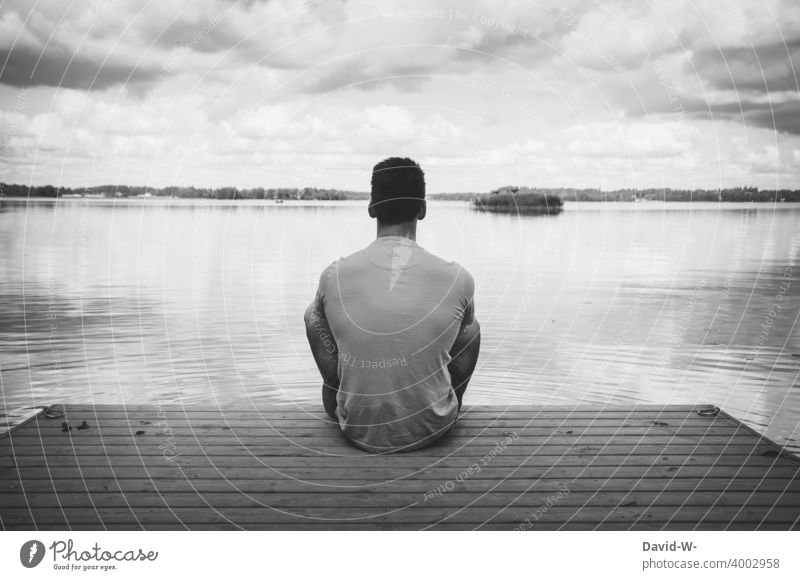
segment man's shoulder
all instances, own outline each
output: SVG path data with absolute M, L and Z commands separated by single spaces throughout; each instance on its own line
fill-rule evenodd
M 368 262 L 365 253 L 367 249 L 363 248 L 348 255 L 340 257 L 332 262 L 328 267 L 332 271 L 341 270 L 354 267 L 360 267 Z
M 447 260 L 437 255 L 425 250 L 427 265 L 433 269 L 448 273 L 454 277 L 458 276 L 472 279 L 471 275 L 467 269 L 457 261 Z
M 423 277 L 430 283 L 451 288 L 458 294 L 467 297 L 471 297 L 474 293 L 475 282 L 473 277 L 469 271 L 457 261 L 447 260 L 429 252 L 426 252 L 427 256 L 423 263 L 425 264 Z
M 340 257 L 332 262 L 323 270 L 322 275 L 323 278 L 327 278 L 348 270 L 363 268 L 368 262 L 364 254 L 365 250 L 361 249 L 346 256 Z

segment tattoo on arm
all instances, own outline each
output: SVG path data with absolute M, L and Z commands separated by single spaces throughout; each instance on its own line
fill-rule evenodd
M 339 385 L 338 368 L 338 347 L 324 312 L 319 309 L 315 303 L 308 308 L 306 315 L 306 324 L 307 336 L 316 364 L 325 384 L 334 389 L 338 389 Z

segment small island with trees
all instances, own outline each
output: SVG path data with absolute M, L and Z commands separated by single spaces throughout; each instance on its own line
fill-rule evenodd
M 492 191 L 488 194 L 480 194 L 472 198 L 471 203 L 472 208 L 479 211 L 495 213 L 511 213 L 523 215 L 556 215 L 563 210 L 563 201 L 559 196 L 545 192 L 539 192 L 527 187 L 505 186 Z

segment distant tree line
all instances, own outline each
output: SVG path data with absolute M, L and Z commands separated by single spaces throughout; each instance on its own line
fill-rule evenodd
M 7 196 L 49 198 L 82 196 L 115 198 L 142 197 L 164 197 L 230 200 L 238 199 L 329 200 L 368 199 L 369 193 L 330 189 L 306 187 L 302 188 L 265 188 L 261 187 L 242 189 L 234 187 L 206 188 L 175 186 L 160 188 L 141 186 L 97 186 L 77 188 L 46 186 L 30 186 L 1 183 L 0 191 Z
M 439 193 L 427 194 L 428 199 L 436 200 L 459 201 L 471 201 L 477 198 L 479 196 L 484 194 L 480 193 L 475 193 L 472 192 L 468 193 Z
M 17 197 L 53 198 L 65 196 L 72 197 L 79 196 L 121 198 L 145 196 L 229 200 L 244 199 L 289 200 L 366 200 L 370 193 L 335 189 L 307 187 L 299 188 L 266 188 L 260 187 L 240 189 L 235 187 L 203 188 L 180 186 L 157 188 L 142 186 L 109 185 L 78 188 L 43 186 L 30 186 L 0 183 L 0 194 Z M 608 191 L 592 188 L 535 188 L 506 186 L 495 190 L 492 194 L 472 193 L 446 193 L 428 194 L 431 200 L 445 200 L 475 201 L 489 195 L 501 193 L 514 195 L 533 194 L 559 198 L 564 201 L 611 201 L 616 202 L 642 200 L 675 201 L 766 202 L 800 202 L 800 190 L 760 190 L 755 187 L 743 187 L 708 190 L 697 189 L 693 190 L 662 188 L 640 189 L 623 189 Z
M 688 190 L 664 188 L 636 189 L 622 189 L 610 191 L 604 191 L 594 188 L 579 189 L 575 188 L 552 188 L 504 187 L 494 191 L 496 193 L 504 192 L 509 194 L 512 188 L 516 196 L 534 194 L 557 197 L 564 201 L 600 201 L 616 202 L 641 200 L 656 201 L 669 201 L 760 202 L 800 202 L 800 190 L 760 190 L 754 187 L 742 187 L 713 190 Z M 470 193 L 441 193 L 429 196 L 434 199 L 474 201 L 488 194 Z

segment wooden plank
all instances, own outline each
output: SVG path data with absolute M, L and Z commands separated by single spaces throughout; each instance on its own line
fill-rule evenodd
M 586 523 L 576 522 L 558 523 L 536 522 L 529 527 L 523 527 L 516 523 L 499 523 L 467 524 L 447 522 L 439 522 L 428 524 L 366 522 L 350 523 L 317 521 L 311 526 L 305 521 L 297 523 L 249 523 L 242 525 L 230 522 L 205 523 L 187 523 L 163 524 L 153 523 L 141 524 L 133 521 L 120 524 L 105 522 L 101 525 L 95 524 L 52 524 L 47 526 L 48 530 L 94 531 L 101 529 L 112 531 L 139 530 L 164 531 L 189 530 L 201 531 L 228 530 L 271 531 L 294 531 L 312 529 L 322 531 L 369 531 L 392 530 L 415 531 L 424 530 L 447 531 L 509 531 L 523 529 L 542 531 L 592 531 L 596 530 L 609 531 L 693 531 L 697 530 L 710 531 L 779 531 L 796 530 L 799 526 L 782 523 L 758 522 L 703 522 L 702 525 L 696 522 L 651 522 L 653 521 Z M 32 530 L 31 523 L 8 526 L 8 530 Z
M 309 529 L 308 524 L 250 524 L 243 526 L 227 523 L 218 524 L 168 525 L 150 524 L 143 526 L 132 524 L 76 525 L 51 525 L 46 529 L 56 531 L 95 531 L 99 529 L 111 531 L 149 530 L 154 531 L 182 531 L 186 530 L 201 531 L 273 531 L 280 532 L 304 530 Z M 450 524 L 444 523 L 431 525 L 397 524 L 372 524 L 316 523 L 312 529 L 319 531 L 417 531 L 425 530 L 446 531 L 515 531 L 519 528 L 512 524 Z M 634 525 L 624 523 L 582 524 L 578 523 L 560 524 L 537 523 L 535 531 L 625 531 L 692 531 L 698 529 L 698 524 L 638 522 Z M 704 531 L 784 531 L 795 529 L 783 524 L 755 523 L 732 524 L 707 522 L 699 528 Z M 8 530 L 31 530 L 31 525 L 10 526 Z
M 43 437 L 27 433 L 13 436 L 13 445 L 34 445 L 45 441 L 56 443 L 68 442 L 72 445 L 119 446 L 126 446 L 161 442 L 167 437 L 178 445 L 196 443 L 203 445 L 223 445 L 232 441 L 243 445 L 284 446 L 288 444 L 313 447 L 326 446 L 336 441 L 347 442 L 343 435 L 337 432 L 321 435 L 298 436 L 289 438 L 274 434 L 241 435 L 227 434 L 209 434 L 179 435 L 145 430 L 141 435 L 104 435 L 86 430 Z M 714 444 L 741 444 L 754 440 L 750 434 L 738 432 L 730 435 L 687 435 L 680 432 L 672 434 L 651 433 L 635 434 L 624 433 L 613 436 L 615 444 L 631 444 L 641 442 L 656 444 L 683 443 L 691 445 Z M 517 449 L 527 452 L 531 448 L 547 445 L 586 444 L 603 444 L 609 442 L 609 435 L 556 434 L 548 435 L 531 435 L 523 434 L 508 443 L 504 453 Z M 457 433 L 449 433 L 429 447 L 440 449 L 472 444 L 490 449 L 497 445 L 503 437 L 496 440 L 475 436 L 461 436 Z
M 246 445 L 236 442 L 223 445 L 201 445 L 195 442 L 183 443 L 179 447 L 168 439 L 161 441 L 139 442 L 135 445 L 106 447 L 102 445 L 78 446 L 70 443 L 60 444 L 47 443 L 46 447 L 41 444 L 15 445 L 10 451 L 0 452 L 4 456 L 17 456 L 23 454 L 40 454 L 45 451 L 50 456 L 56 455 L 107 456 L 157 456 L 167 461 L 177 455 L 188 457 L 195 456 L 244 456 L 265 458 L 272 457 L 318 457 L 357 458 L 412 457 L 433 460 L 444 457 L 470 457 L 477 460 L 493 450 L 495 446 L 460 445 L 447 448 L 431 447 L 401 454 L 383 455 L 369 454 L 353 446 L 338 444 L 334 440 L 323 446 L 308 447 L 295 445 Z M 617 444 L 612 441 L 602 445 L 568 444 L 521 448 L 515 453 L 513 449 L 506 448 L 502 453 L 504 457 L 558 455 L 576 453 L 604 455 L 655 455 L 674 454 L 719 456 L 723 454 L 744 455 L 771 455 L 776 453 L 775 446 L 768 442 L 750 441 L 746 443 L 707 444 L 687 443 L 652 444 L 648 442 L 633 444 Z
M 355 491 L 371 491 L 375 493 L 409 492 L 423 495 L 431 493 L 445 482 L 407 479 L 375 482 L 361 482 L 351 479 L 332 479 L 317 481 L 292 479 L 234 480 L 219 477 L 211 479 L 119 479 L 113 478 L 15 481 L 5 481 L 0 486 L 0 493 L 79 492 L 88 491 L 94 493 L 107 491 L 167 493 L 188 492 L 204 493 L 223 492 L 255 493 L 262 492 L 311 493 L 349 493 Z M 482 493 L 506 491 L 524 493 L 537 489 L 547 489 L 556 492 L 566 486 L 569 490 L 588 489 L 605 491 L 660 490 L 746 491 L 750 490 L 795 491 L 800 488 L 798 479 L 786 479 L 755 477 L 709 477 L 688 478 L 642 478 L 633 480 L 625 478 L 568 478 L 546 477 L 534 480 L 518 478 L 509 478 L 504 480 L 468 479 L 454 486 L 452 493 Z
M 496 427 L 520 425 L 541 425 L 545 426 L 574 425 L 609 425 L 626 423 L 644 425 L 657 421 L 661 421 L 687 425 L 707 425 L 738 424 L 720 417 L 714 418 L 682 415 L 673 413 L 657 414 L 640 413 L 630 414 L 619 414 L 585 413 L 569 415 L 544 414 L 540 415 L 527 415 L 517 413 L 502 415 L 491 415 L 487 414 L 460 416 L 458 420 L 459 425 Z M 215 424 L 260 426 L 295 424 L 300 426 L 313 425 L 337 427 L 337 423 L 326 417 L 296 414 L 266 415 L 233 413 L 229 415 L 217 414 L 133 414 L 125 416 L 116 416 L 96 415 L 88 413 L 69 413 L 66 418 L 54 419 L 41 419 L 41 423 L 50 422 L 60 426 L 61 421 L 67 420 L 72 423 L 86 420 L 91 424 L 95 423 L 123 425 L 128 424 L 137 425 L 144 421 L 182 425 L 211 422 Z
M 441 522 L 464 524 L 506 523 L 518 525 L 533 517 L 533 513 L 524 509 L 502 508 L 473 508 L 466 510 L 454 510 L 446 508 L 432 508 L 417 505 L 409 507 L 391 510 L 364 508 L 349 508 L 344 514 L 341 508 L 316 507 L 285 510 L 266 508 L 216 508 L 203 510 L 195 508 L 97 508 L 90 510 L 84 508 L 36 509 L 19 509 L 9 512 L 14 521 L 28 521 L 39 526 L 48 527 L 62 523 L 79 524 L 121 524 L 134 521 L 146 524 L 184 523 L 188 525 L 219 523 L 234 523 L 240 525 L 260 523 L 301 523 L 313 525 L 320 521 L 331 523 L 357 522 L 395 524 L 401 523 L 430 525 Z M 692 506 L 619 507 L 615 508 L 554 505 L 540 516 L 538 521 L 545 523 L 593 523 L 608 522 L 633 524 L 639 520 L 663 523 L 672 522 L 690 524 L 707 522 L 760 524 L 765 521 L 791 526 L 797 517 L 790 512 L 763 507 L 744 507 L 716 506 L 705 509 Z
M 673 425 L 627 426 L 623 425 L 609 426 L 579 426 L 557 427 L 536 425 L 493 428 L 481 427 L 466 427 L 459 425 L 448 433 L 448 437 L 476 437 L 500 440 L 509 437 L 513 438 L 527 436 L 553 438 L 561 435 L 584 436 L 594 435 L 607 436 L 697 435 L 702 436 L 721 436 L 728 437 L 738 435 L 752 436 L 749 432 L 736 426 L 691 426 Z M 70 431 L 71 437 L 82 437 L 86 435 L 102 436 L 104 438 L 125 437 L 129 438 L 139 431 L 159 436 L 168 433 L 176 437 L 203 437 L 214 436 L 237 437 L 327 437 L 339 435 L 339 429 L 335 427 L 316 426 L 302 427 L 291 426 L 239 427 L 233 428 L 223 425 L 200 425 L 188 427 L 169 426 L 168 431 L 146 425 L 121 427 L 117 426 L 96 426 L 74 433 Z M 60 425 L 43 427 L 35 431 L 29 430 L 21 431 L 11 437 L 15 442 L 27 437 L 41 438 L 46 437 L 63 438 L 63 429 Z
M 684 424 L 739 424 L 722 417 L 705 417 L 668 412 L 662 413 L 592 413 L 588 412 L 571 414 L 561 413 L 524 414 L 515 412 L 500 415 L 487 413 L 460 415 L 457 421 L 461 424 L 500 425 L 505 422 L 511 424 L 591 424 L 597 422 L 650 422 L 654 420 L 673 422 Z M 114 415 L 68 412 L 64 417 L 57 419 L 41 419 L 59 424 L 62 420 L 114 423 L 135 423 L 145 420 L 156 422 L 185 422 L 196 423 L 211 421 L 218 423 L 260 425 L 292 423 L 321 424 L 336 426 L 338 423 L 326 416 L 293 413 L 269 414 L 247 413 L 177 413 L 159 414 L 155 412 L 149 413 L 134 413 L 126 415 Z
M 97 416 L 128 417 L 141 413 L 171 414 L 189 416 L 205 415 L 210 417 L 235 416 L 241 415 L 249 418 L 264 416 L 303 416 L 323 418 L 330 418 L 320 404 L 299 408 L 269 406 L 253 407 L 231 407 L 213 408 L 190 405 L 185 406 L 175 405 L 160 406 L 156 405 L 112 406 L 104 405 L 93 406 L 66 405 L 57 408 L 68 414 L 82 413 Z M 652 416 L 669 415 L 688 417 L 703 416 L 710 420 L 714 416 L 698 414 L 700 407 L 693 408 L 669 406 L 658 407 L 646 406 L 619 407 L 583 406 L 571 407 L 513 405 L 508 407 L 500 406 L 473 407 L 465 406 L 458 416 L 464 418 L 476 416 L 483 416 L 492 418 L 503 417 L 524 417 L 528 418 L 547 417 L 570 417 L 584 415 L 615 417 L 642 415 Z
M 595 422 L 617 423 L 629 421 L 647 423 L 662 419 L 679 423 L 716 424 L 741 424 L 729 416 L 721 414 L 715 417 L 703 416 L 672 411 L 654 412 L 585 412 L 563 413 L 545 411 L 538 413 L 524 413 L 515 411 L 506 413 L 472 413 L 459 415 L 457 423 L 489 424 L 493 425 L 505 422 L 516 424 L 559 424 L 565 422 L 588 424 Z M 71 421 L 93 418 L 100 422 L 121 423 L 134 423 L 142 420 L 186 422 L 195 423 L 206 422 L 250 425 L 264 423 L 318 423 L 335 425 L 338 423 L 326 415 L 301 413 L 253 412 L 235 412 L 228 414 L 217 412 L 188 413 L 178 412 L 160 413 L 154 408 L 149 412 L 123 413 L 85 412 L 66 411 L 65 418 Z M 49 419 L 42 417 L 41 422 L 50 421 L 60 423 L 64 418 Z
M 0 470 L 0 482 L 18 480 L 23 481 L 78 478 L 83 480 L 103 478 L 130 479 L 169 479 L 181 476 L 194 479 L 213 479 L 221 476 L 229 480 L 257 480 L 295 478 L 310 481 L 324 481 L 329 479 L 371 481 L 383 481 L 403 478 L 445 482 L 459 476 L 459 471 L 451 468 L 425 467 L 416 470 L 388 465 L 363 468 L 340 468 L 320 469 L 316 467 L 297 467 L 278 469 L 269 466 L 221 468 L 171 465 L 165 466 L 88 467 L 77 469 L 73 467 L 27 467 Z M 581 465 L 573 466 L 557 464 L 548 467 L 523 465 L 507 466 L 489 464 L 470 476 L 473 480 L 486 479 L 495 480 L 508 478 L 529 479 L 544 478 L 586 478 L 629 479 L 675 477 L 710 477 L 731 478 L 740 477 L 757 478 L 800 479 L 800 469 L 795 466 L 703 465 L 627 465 L 611 466 Z
M 368 506 L 386 508 L 399 508 L 419 503 L 434 507 L 505 507 L 511 505 L 518 507 L 540 508 L 553 497 L 553 491 L 531 491 L 526 493 L 504 492 L 480 493 L 447 493 L 428 498 L 417 493 L 405 492 L 384 493 L 352 492 L 347 494 L 327 493 L 255 493 L 213 492 L 204 494 L 180 492 L 161 496 L 150 492 L 132 492 L 123 494 L 119 492 L 91 493 L 87 492 L 39 493 L 27 495 L 21 504 L 17 495 L 0 493 L 0 508 L 9 513 L 8 508 L 22 509 L 28 506 L 40 508 L 81 507 L 85 508 L 130 506 L 139 507 L 154 507 L 165 506 L 189 508 L 204 504 L 215 507 L 268 507 L 280 508 Z M 676 506 L 733 506 L 800 507 L 800 489 L 792 491 L 777 490 L 756 492 L 750 491 L 709 492 L 659 491 L 639 492 L 619 491 L 589 492 L 571 492 L 558 499 L 558 504 L 566 506 Z
M 351 467 L 362 468 L 373 467 L 384 461 L 381 456 L 367 455 L 343 457 L 280 456 L 261 458 L 250 456 L 204 455 L 177 456 L 168 458 L 158 455 L 82 455 L 76 449 L 74 454 L 25 454 L 0 458 L 0 470 L 27 467 L 124 467 L 177 465 L 186 467 L 203 466 L 223 468 L 238 467 L 258 467 L 285 468 L 300 467 L 324 469 Z M 557 455 L 534 455 L 523 458 L 499 455 L 491 459 L 491 464 L 501 466 L 531 466 L 548 467 L 556 465 L 570 466 L 666 465 L 717 465 L 765 467 L 795 465 L 791 459 L 778 456 L 749 454 L 736 455 L 732 454 L 719 455 L 667 454 L 656 455 L 572 453 Z M 391 460 L 394 468 L 415 469 L 426 467 L 452 468 L 457 472 L 476 464 L 483 469 L 481 460 L 470 455 L 460 457 L 448 456 L 425 458 L 397 455 Z
M 148 423 L 156 425 L 168 424 L 173 427 L 221 426 L 263 428 L 293 426 L 301 427 L 338 428 L 338 424 L 330 419 L 296 415 L 282 417 L 242 416 L 237 414 L 228 416 L 220 415 L 215 416 L 206 415 L 199 417 L 189 415 L 161 416 L 152 415 L 118 416 L 96 416 L 88 414 L 70 414 L 56 419 L 42 417 L 34 418 L 41 429 L 50 426 L 60 428 L 63 421 L 68 421 L 72 424 L 80 424 L 84 419 L 92 426 L 121 427 L 130 426 L 138 428 Z M 456 424 L 461 427 L 496 428 L 522 426 L 558 427 L 563 426 L 651 426 L 665 423 L 669 425 L 692 426 L 742 426 L 742 424 L 724 417 L 709 418 L 696 416 L 670 415 L 650 415 L 641 413 L 636 415 L 615 417 L 606 415 L 583 414 L 583 415 L 557 417 L 507 416 L 481 416 L 459 417 Z
M 704 404 L 679 405 L 671 404 L 615 404 L 603 405 L 593 404 L 563 405 L 552 404 L 542 405 L 514 404 L 512 405 L 465 405 L 462 409 L 463 414 L 481 412 L 496 415 L 511 411 L 528 414 L 539 412 L 556 412 L 569 413 L 588 412 L 603 413 L 616 412 L 626 414 L 633 412 L 653 412 L 664 411 L 687 414 L 713 406 Z M 274 412 L 289 412 L 324 415 L 322 409 L 307 405 L 288 404 L 284 406 L 274 404 L 266 405 L 228 404 L 219 406 L 195 404 L 184 405 L 176 404 L 117 404 L 99 405 L 75 403 L 60 405 L 61 409 L 69 411 L 94 412 L 111 412 L 128 413 L 159 408 L 165 411 L 182 412 L 200 412 L 219 413 L 227 411 Z
M 500 439 L 525 435 L 547 436 L 570 435 L 668 435 L 675 434 L 698 435 L 750 435 L 746 430 L 730 425 L 595 425 L 502 425 L 494 427 L 483 425 L 457 425 L 447 435 L 456 437 L 479 437 L 483 439 Z M 106 437 L 123 436 L 130 437 L 141 431 L 151 434 L 170 434 L 180 437 L 209 436 L 322 437 L 338 436 L 341 432 L 338 427 L 317 424 L 303 425 L 291 424 L 250 427 L 205 424 L 192 426 L 143 424 L 139 425 L 91 425 L 84 431 L 75 432 L 80 423 L 70 423 L 72 436 L 94 434 Z M 10 437 L 15 440 L 25 437 L 62 437 L 63 427 L 59 425 L 36 430 L 22 431 Z

